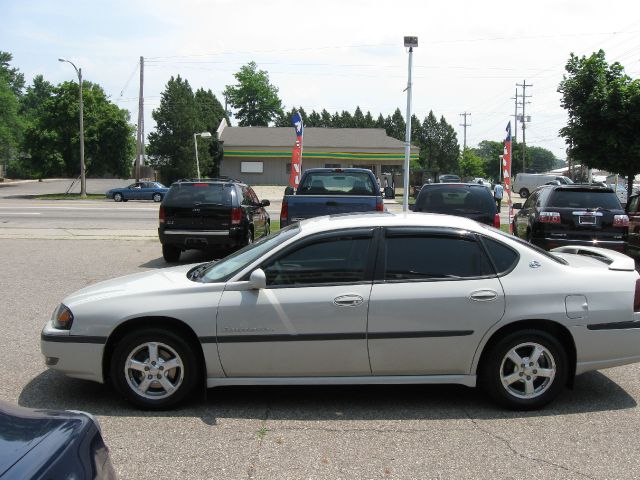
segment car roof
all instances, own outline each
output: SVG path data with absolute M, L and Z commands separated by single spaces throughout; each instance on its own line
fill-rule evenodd
M 300 222 L 301 231 L 305 234 L 334 230 L 371 227 L 435 227 L 454 228 L 478 232 L 485 231 L 482 226 L 473 220 L 462 217 L 431 213 L 424 213 L 404 212 L 400 213 L 384 212 L 372 212 L 370 213 L 359 213 L 324 216 L 304 220 Z
M 218 177 L 218 178 L 186 179 L 180 179 L 173 182 L 171 186 L 178 184 L 189 184 L 200 183 L 223 184 L 231 184 L 246 185 L 246 183 L 242 181 L 226 177 Z
M 457 187 L 465 187 L 482 188 L 486 190 L 485 186 L 477 183 L 469 182 L 452 182 L 450 183 L 438 183 L 424 184 L 421 190 L 428 189 L 438 188 Z
M 614 193 L 614 191 L 612 188 L 600 185 L 588 184 L 572 184 L 568 185 L 546 185 L 542 187 L 547 188 L 554 190 L 567 191 L 580 191 L 584 192 L 593 191 L 601 192 Z
M 345 173 L 354 172 L 371 172 L 371 170 L 362 168 L 314 168 L 310 169 L 306 169 L 303 173 L 305 174 L 307 173 L 326 172 L 347 172 Z

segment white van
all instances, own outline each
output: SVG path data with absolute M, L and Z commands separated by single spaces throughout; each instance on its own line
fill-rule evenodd
M 543 185 L 551 183 L 558 184 L 573 184 L 573 181 L 569 178 L 565 176 L 549 174 L 541 174 L 519 173 L 516 176 L 513 186 L 513 191 L 519 194 L 523 198 L 527 198 L 533 190 Z

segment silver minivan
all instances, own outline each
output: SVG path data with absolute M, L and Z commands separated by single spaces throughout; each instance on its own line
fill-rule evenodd
M 513 186 L 513 191 L 518 193 L 523 198 L 527 198 L 532 191 L 541 186 L 552 182 L 555 183 L 568 185 L 574 183 L 570 178 L 560 175 L 546 174 L 517 173 Z

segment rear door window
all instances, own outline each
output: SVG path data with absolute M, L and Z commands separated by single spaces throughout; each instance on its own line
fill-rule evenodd
M 444 235 L 418 234 L 388 231 L 386 241 L 384 281 L 461 279 L 476 278 L 495 274 L 481 246 L 474 238 Z
M 487 237 L 482 237 L 482 241 L 484 244 L 495 267 L 496 271 L 499 275 L 505 274 L 513 270 L 517 264 L 519 259 L 519 254 L 513 249 L 500 242 Z

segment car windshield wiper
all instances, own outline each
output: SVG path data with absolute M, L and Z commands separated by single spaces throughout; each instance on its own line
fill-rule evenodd
M 216 261 L 212 261 L 210 262 L 204 263 L 192 269 L 189 273 L 189 277 L 188 278 L 193 281 L 197 280 L 201 278 L 204 272 L 208 267 L 210 265 Z

